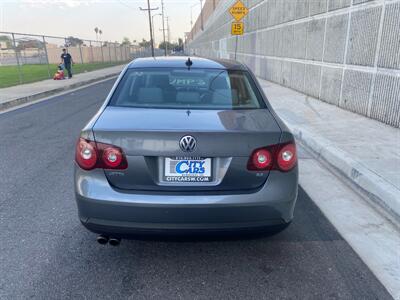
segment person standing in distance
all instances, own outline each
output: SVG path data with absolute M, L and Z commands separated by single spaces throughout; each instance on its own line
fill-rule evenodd
M 64 64 L 66 71 L 67 69 L 68 74 L 68 78 L 72 78 L 72 74 L 71 65 L 74 64 L 72 57 L 69 53 L 68 54 L 65 48 L 62 51 L 64 52 L 61 55 L 61 63 Z

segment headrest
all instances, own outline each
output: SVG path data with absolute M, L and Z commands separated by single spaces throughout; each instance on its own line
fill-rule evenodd
M 183 92 L 178 92 L 176 96 L 176 102 L 181 103 L 185 103 L 189 104 L 196 103 L 200 103 L 201 99 L 200 98 L 200 94 L 197 92 L 187 92 L 181 91 Z
M 141 103 L 162 103 L 163 101 L 163 97 L 162 90 L 159 88 L 140 88 L 138 94 L 138 102 Z

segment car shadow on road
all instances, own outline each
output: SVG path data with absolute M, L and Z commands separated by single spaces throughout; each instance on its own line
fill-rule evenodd
M 299 196 L 296 205 L 294 221 L 284 230 L 276 235 L 272 231 L 266 230 L 258 231 L 252 230 L 233 232 L 225 232 L 217 233 L 213 232 L 201 234 L 197 233 L 196 234 L 168 235 L 156 234 L 148 235 L 140 235 L 133 238 L 121 240 L 128 246 L 132 243 L 140 241 L 189 243 L 224 242 L 232 242 L 236 241 L 264 239 L 273 241 L 326 241 L 341 240 L 342 238 L 328 220 L 324 217 L 319 209 L 300 186 L 299 189 Z
M 59 240 L 47 253 L 47 263 L 40 268 L 39 274 L 35 274 L 32 295 L 36 298 L 44 298 L 81 299 L 107 298 L 120 299 L 208 299 L 319 298 L 360 298 L 364 299 L 377 298 L 384 299 L 388 294 L 375 278 L 300 187 L 294 222 L 283 232 L 272 237 L 213 240 L 167 241 L 123 240 L 119 247 L 103 246 L 96 243 L 94 234 L 88 232 L 78 224 L 71 224 L 72 237 Z

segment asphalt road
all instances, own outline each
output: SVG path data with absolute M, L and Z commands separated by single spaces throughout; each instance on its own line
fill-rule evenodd
M 391 299 L 389 294 L 313 203 L 301 188 L 293 224 L 285 231 L 273 237 L 216 241 L 123 241 L 119 247 L 101 246 L 95 242 L 95 235 L 85 230 L 79 222 L 73 192 L 73 160 L 75 143 L 80 130 L 99 107 L 112 85 L 111 80 L 66 95 L 0 115 L 0 299 L 94 299 L 98 298 L 129 299 L 260 299 L 264 298 L 319 299 Z

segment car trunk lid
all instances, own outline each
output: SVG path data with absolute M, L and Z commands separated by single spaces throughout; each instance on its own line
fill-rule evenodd
M 268 176 L 268 172 L 259 173 L 247 170 L 247 161 L 253 150 L 257 148 L 279 143 L 281 132 L 279 127 L 273 117 L 267 109 L 236 110 L 198 110 L 113 107 L 109 106 L 102 113 L 93 128 L 96 141 L 114 145 L 123 149 L 128 161 L 128 169 L 123 171 L 105 171 L 110 184 L 117 188 L 132 190 L 185 191 L 226 190 L 240 190 L 253 189 L 262 185 Z M 189 158 L 212 158 L 213 181 L 205 183 L 170 183 L 162 181 L 165 171 L 165 158 Z M 190 153 L 182 151 L 179 145 L 181 138 L 187 135 L 193 136 L 196 140 L 196 148 Z

